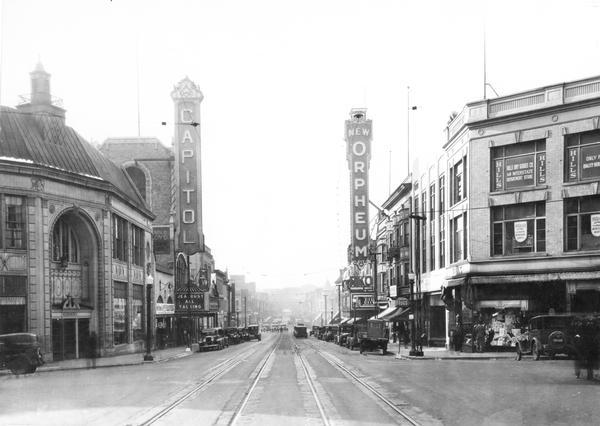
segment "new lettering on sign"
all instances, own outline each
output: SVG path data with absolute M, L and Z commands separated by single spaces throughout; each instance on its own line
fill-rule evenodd
M 590 215 L 591 229 L 591 234 L 595 237 L 600 237 L 600 214 L 592 214 Z
M 372 120 L 366 120 L 366 110 L 352 110 L 350 120 L 345 121 L 345 138 L 347 145 L 347 158 L 350 171 L 351 217 L 351 243 L 350 260 L 356 262 L 366 261 L 368 256 L 369 238 L 369 216 L 368 212 L 369 202 L 369 178 L 370 145 L 372 137 Z

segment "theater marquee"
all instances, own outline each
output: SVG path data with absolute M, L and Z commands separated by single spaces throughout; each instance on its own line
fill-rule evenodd
M 345 121 L 345 139 L 347 143 L 347 158 L 350 171 L 351 217 L 351 240 L 350 261 L 360 263 L 366 262 L 368 256 L 369 240 L 369 211 L 368 176 L 370 156 L 370 145 L 372 137 L 372 120 L 366 120 L 366 109 L 351 109 L 351 119 Z

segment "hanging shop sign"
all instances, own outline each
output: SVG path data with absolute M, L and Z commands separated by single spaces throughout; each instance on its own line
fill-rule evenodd
M 175 313 L 180 315 L 195 314 L 205 311 L 204 304 L 204 293 L 200 291 L 194 286 L 184 287 L 176 289 L 175 300 Z
M 374 294 L 362 293 L 352 294 L 354 309 L 375 309 L 375 301 Z
M 345 138 L 347 145 L 347 159 L 350 171 L 351 229 L 350 261 L 361 263 L 366 262 L 368 256 L 369 238 L 369 195 L 368 191 L 369 181 L 368 176 L 372 134 L 372 120 L 366 120 L 366 109 L 352 109 L 351 114 L 351 119 L 345 121 Z

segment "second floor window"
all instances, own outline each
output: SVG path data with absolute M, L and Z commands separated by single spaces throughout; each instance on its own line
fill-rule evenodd
M 546 184 L 546 140 L 533 141 L 492 148 L 492 191 L 512 190 L 512 189 Z
M 0 201 L 2 208 L 0 216 L 2 225 L 0 232 L 2 237 L 0 247 L 18 249 L 26 249 L 26 242 L 25 199 L 22 197 L 5 195 L 0 197 Z
M 600 131 L 596 130 L 592 131 L 579 133 L 566 136 L 565 145 L 565 182 L 575 182 L 583 180 L 596 179 L 600 179 Z
M 54 226 L 52 238 L 52 261 L 60 262 L 65 266 L 69 263 L 79 263 L 79 253 L 77 236 L 67 219 L 63 216 L 58 220 Z
M 124 261 L 128 261 L 128 228 L 126 220 L 116 215 L 112 215 L 113 235 L 113 258 Z
M 600 196 L 589 196 L 591 197 L 570 198 L 565 200 L 566 224 L 566 251 L 583 250 L 596 250 L 600 249 Z
M 450 237 L 451 249 L 451 259 L 453 263 L 461 260 L 466 259 L 467 235 L 466 228 L 467 214 L 463 212 L 463 214 L 454 218 L 450 222 L 450 229 L 451 233 Z
M 496 207 L 492 209 L 492 255 L 513 255 L 534 252 L 544 252 L 546 248 L 545 203 L 546 202 L 539 202 L 535 203 L 527 203 L 505 206 Z
M 464 157 L 456 163 L 451 169 L 451 206 L 461 201 L 466 198 L 466 157 Z
M 139 266 L 144 266 L 144 232 L 141 228 L 132 225 L 132 263 Z

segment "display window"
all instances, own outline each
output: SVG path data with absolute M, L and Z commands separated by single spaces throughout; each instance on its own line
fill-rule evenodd
M 132 311 L 133 313 L 132 318 L 132 322 L 133 340 L 139 340 L 144 338 L 144 333 L 143 326 L 144 322 L 143 307 L 143 285 L 133 285 L 133 290 Z
M 113 307 L 113 332 L 114 344 L 117 345 L 127 343 L 127 321 L 128 317 L 127 302 L 127 283 L 115 282 L 114 284 Z
M 600 196 L 591 196 L 589 197 L 569 198 L 564 201 L 565 205 L 566 225 L 566 234 L 565 243 L 567 251 L 586 250 L 600 250 Z
M 545 202 L 540 202 L 536 203 L 528 203 L 496 207 L 492 208 L 492 255 L 515 255 L 534 252 L 544 252 L 546 249 Z

